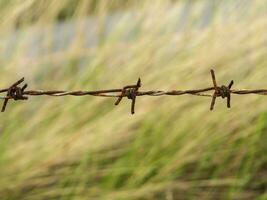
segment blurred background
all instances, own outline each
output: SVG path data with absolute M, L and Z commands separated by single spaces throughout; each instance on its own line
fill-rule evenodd
M 47 97 L 33 97 L 27 102 L 10 102 L 6 112 L 0 115 L 0 200 L 16 200 L 20 199 L 35 200 L 48 199 L 71 200 L 104 199 L 111 200 L 152 199 L 181 200 L 185 199 L 260 200 L 267 200 L 267 103 L 265 97 L 253 95 L 233 96 L 232 109 L 226 109 L 226 102 L 218 99 L 214 113 L 209 111 L 210 99 L 191 96 L 161 97 L 141 97 L 137 99 L 136 115 L 130 115 L 130 101 L 123 100 L 119 107 L 114 107 L 115 99 L 91 97 L 65 97 L 61 98 Z M 142 77 L 142 90 L 158 89 L 162 90 L 189 89 L 212 86 L 209 70 L 215 68 L 219 84 L 228 84 L 231 79 L 235 80 L 234 88 L 267 88 L 267 0 L 259 0 L 126 0 L 0 0 L 0 67 L 1 71 L 0 88 L 5 88 L 20 78 L 25 77 L 30 89 L 89 90 L 115 88 L 135 83 L 138 77 Z

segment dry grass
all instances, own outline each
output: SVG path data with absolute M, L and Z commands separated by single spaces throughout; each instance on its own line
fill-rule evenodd
M 138 98 L 138 112 L 134 117 L 129 115 L 129 102 L 123 102 L 120 107 L 114 108 L 112 100 L 89 97 L 56 99 L 46 98 L 33 98 L 31 107 L 23 103 L 11 105 L 8 112 L 0 115 L 0 193 L 1 199 L 178 199 L 266 199 L 267 142 L 266 133 L 266 98 L 251 95 L 247 97 L 233 97 L 232 110 L 225 110 L 225 102 L 218 101 L 215 112 L 210 113 L 207 106 L 210 99 L 193 98 L 187 96 L 176 98 Z M 33 0 L 23 2 L 14 0 L 0 2 L 0 36 L 1 85 L 3 86 L 24 75 L 33 89 L 53 89 L 57 84 L 63 89 L 94 89 L 119 86 L 135 82 L 137 77 L 142 77 L 145 90 L 158 88 L 167 89 L 193 88 L 210 84 L 207 75 L 211 67 L 215 66 L 220 83 L 228 83 L 230 77 L 235 80 L 237 88 L 266 88 L 267 40 L 266 0 L 251 1 L 249 6 L 245 6 L 245 1 L 228 0 L 223 3 L 212 3 L 204 0 L 193 2 L 190 10 L 185 11 L 187 1 L 179 1 L 174 4 L 168 1 L 138 1 L 120 9 L 111 1 L 102 1 L 93 7 L 93 1 L 80 0 L 73 4 L 69 1 L 47 1 Z M 93 45 L 85 45 L 88 41 L 88 36 L 97 37 Z M 59 18 L 61 10 L 70 10 L 67 17 Z M 69 26 L 69 29 L 55 29 L 59 19 L 61 26 Z M 87 15 L 93 22 L 90 27 L 85 27 Z M 180 21 L 182 14 L 189 13 L 187 17 Z M 205 24 L 202 20 L 205 16 L 210 17 Z M 212 12 L 202 10 L 210 6 Z M 107 19 L 110 27 L 107 33 Z

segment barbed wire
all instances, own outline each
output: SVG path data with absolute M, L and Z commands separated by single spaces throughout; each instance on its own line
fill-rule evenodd
M 25 83 L 21 88 L 19 85 L 24 82 L 24 78 L 21 79 L 13 84 L 9 87 L 5 89 L 0 90 L 0 93 L 6 93 L 6 97 L 0 97 L 4 101 L 1 112 L 5 112 L 7 105 L 9 100 L 16 100 L 14 101 L 23 100 L 28 100 L 30 96 L 51 96 L 55 97 L 70 96 L 86 96 L 88 95 L 102 97 L 111 97 L 118 98 L 114 105 L 119 105 L 122 99 L 126 97 L 131 100 L 131 113 L 134 114 L 135 112 L 135 104 L 137 96 L 166 96 L 164 95 L 173 96 L 186 95 L 186 94 L 206 97 L 210 97 L 212 98 L 210 106 L 210 110 L 213 110 L 216 102 L 217 97 L 227 98 L 227 107 L 230 108 L 231 106 L 231 94 L 242 95 L 252 94 L 263 95 L 267 95 L 267 89 L 258 89 L 254 90 L 242 89 L 231 89 L 234 83 L 233 79 L 227 86 L 223 85 L 218 87 L 214 70 L 210 70 L 211 75 L 212 79 L 213 87 L 209 87 L 201 89 L 185 90 L 177 90 L 165 91 L 157 90 L 143 91 L 139 91 L 141 84 L 141 79 L 139 78 L 136 84 L 132 85 L 128 85 L 120 89 L 97 90 L 95 91 L 71 91 L 51 90 L 47 91 L 41 90 L 25 90 L 29 86 Z M 213 91 L 213 94 L 208 94 L 204 92 Z

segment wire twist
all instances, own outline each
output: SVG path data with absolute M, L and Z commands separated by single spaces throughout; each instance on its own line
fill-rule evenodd
M 220 87 L 217 86 L 217 83 L 215 74 L 214 70 L 211 70 L 211 74 L 214 87 L 214 92 L 212 98 L 210 109 L 211 110 L 213 110 L 215 105 L 216 99 L 218 97 L 227 98 L 227 107 L 230 108 L 231 108 L 231 87 L 233 86 L 234 82 L 233 80 L 230 82 L 228 86 L 223 85 Z
M 213 84 L 214 86 L 202 89 L 184 90 L 179 90 L 163 91 L 159 90 L 143 91 L 139 91 L 141 85 L 141 81 L 140 77 L 135 85 L 128 85 L 120 89 L 97 90 L 95 91 L 70 91 L 52 90 L 48 91 L 38 90 L 31 90 L 25 91 L 28 85 L 24 84 L 21 88 L 20 84 L 24 82 L 24 78 L 21 79 L 14 83 L 9 87 L 5 89 L 0 90 L 0 93 L 6 93 L 6 97 L 0 97 L 0 99 L 4 100 L 1 112 L 5 112 L 9 100 L 16 100 L 14 101 L 23 100 L 28 100 L 28 96 L 51 96 L 55 97 L 70 96 L 84 96 L 88 95 L 102 97 L 114 97 L 118 98 L 114 105 L 119 105 L 122 99 L 126 97 L 131 100 L 131 113 L 134 114 L 135 112 L 135 108 L 136 98 L 139 96 L 177 96 L 189 94 L 190 95 L 200 96 L 207 97 L 211 97 L 210 110 L 214 110 L 215 105 L 217 97 L 227 98 L 227 107 L 230 108 L 231 106 L 231 94 L 242 95 L 252 94 L 263 95 L 267 95 L 267 89 L 262 89 L 250 90 L 246 89 L 238 90 L 231 89 L 234 83 L 233 79 L 227 86 L 223 85 L 219 87 L 216 78 L 214 70 L 210 70 Z M 204 92 L 208 92 L 213 90 L 213 94 L 207 94 Z
M 22 83 L 24 80 L 24 78 L 21 79 L 10 86 L 7 90 L 7 94 L 5 99 L 4 100 L 4 101 L 1 112 L 4 112 L 8 103 L 8 102 L 10 99 L 14 99 L 15 101 L 20 100 L 28 100 L 28 97 L 26 96 L 24 96 L 24 90 L 27 88 L 27 84 L 26 84 L 22 87 L 17 86 Z
M 134 114 L 135 112 L 135 106 L 136 98 L 138 94 L 138 91 L 141 86 L 141 79 L 139 78 L 136 84 L 137 85 L 131 85 L 123 87 L 122 92 L 121 90 L 121 95 L 115 103 L 115 105 L 119 105 L 123 97 L 127 96 L 127 98 L 132 100 L 131 109 L 131 114 Z

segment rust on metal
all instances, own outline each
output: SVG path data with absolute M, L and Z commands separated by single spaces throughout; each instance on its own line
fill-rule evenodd
M 6 109 L 8 102 L 10 99 L 14 99 L 15 101 L 20 100 L 27 100 L 28 98 L 28 97 L 24 95 L 24 91 L 27 87 L 27 85 L 26 83 L 23 87 L 19 87 L 19 83 L 20 85 L 24 80 L 24 78 L 23 78 L 19 80 L 13 84 L 12 84 L 8 89 L 2 90 L 7 92 L 6 99 L 5 97 L 1 112 L 4 112 Z
M 123 87 L 122 91 L 121 89 L 121 94 L 115 103 L 115 105 L 119 105 L 123 97 L 127 97 L 127 98 L 132 100 L 131 109 L 131 114 L 134 114 L 135 112 L 135 106 L 136 98 L 138 94 L 138 91 L 141 86 L 141 79 L 139 78 L 136 84 L 137 85 L 130 85 Z
M 210 71 L 212 79 L 213 85 L 214 86 L 201 89 L 185 90 L 178 90 L 164 91 L 160 90 L 140 91 L 139 90 L 141 86 L 141 81 L 140 77 L 135 85 L 128 85 L 120 89 L 113 89 L 90 91 L 73 91 L 51 90 L 47 91 L 41 90 L 26 90 L 28 84 L 24 84 L 21 88 L 20 84 L 24 82 L 24 78 L 21 79 L 14 83 L 9 87 L 4 89 L 0 89 L 0 93 L 6 93 L 6 97 L 0 97 L 0 100 L 4 100 L 1 112 L 5 112 L 9 100 L 16 100 L 14 101 L 23 100 L 28 100 L 29 96 L 51 96 L 55 97 L 70 96 L 84 96 L 88 95 L 102 97 L 112 97 L 118 98 L 114 105 L 119 105 L 122 99 L 126 97 L 131 100 L 131 113 L 134 114 L 135 110 L 136 98 L 139 96 L 166 96 L 164 95 L 172 96 L 187 95 L 185 94 L 191 95 L 208 97 L 212 98 L 210 106 L 210 110 L 214 110 L 217 97 L 227 98 L 227 107 L 230 108 L 231 106 L 231 94 L 242 95 L 252 94 L 263 95 L 267 95 L 267 89 L 257 89 L 253 90 L 243 89 L 231 89 L 234 83 L 233 79 L 227 86 L 223 85 L 222 86 L 218 86 L 214 70 Z M 209 92 L 213 90 L 213 94 L 208 94 L 205 92 Z
M 227 98 L 227 107 L 230 108 L 231 108 L 231 87 L 233 86 L 234 82 L 233 80 L 230 82 L 228 86 L 223 85 L 220 87 L 218 87 L 214 70 L 212 68 L 211 70 L 211 75 L 214 87 L 214 92 L 212 96 L 212 102 L 211 100 L 210 110 L 212 111 L 214 108 L 216 102 L 216 98 L 218 97 Z

